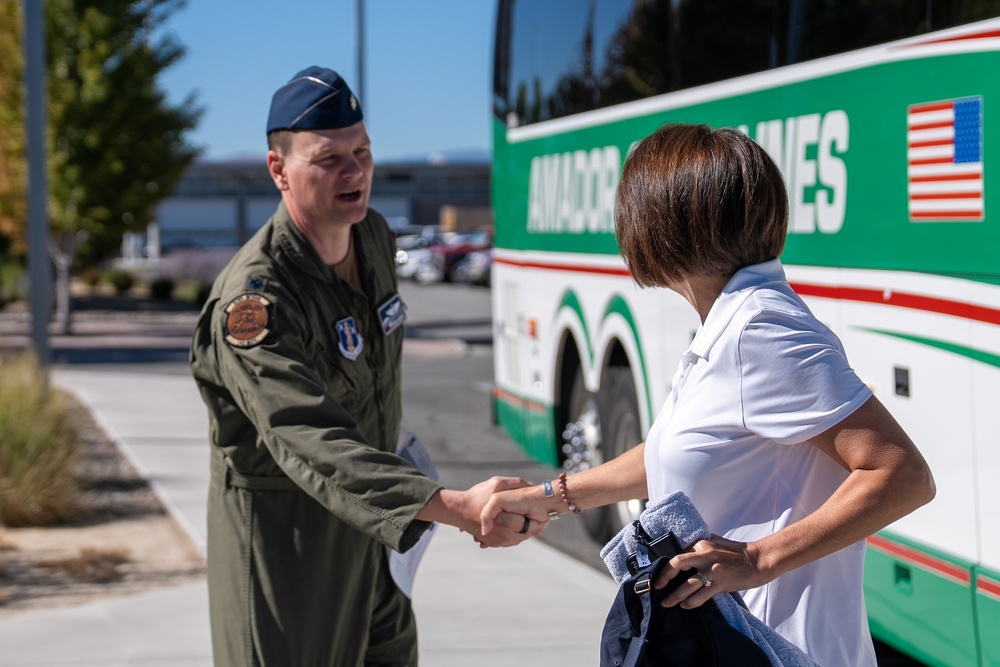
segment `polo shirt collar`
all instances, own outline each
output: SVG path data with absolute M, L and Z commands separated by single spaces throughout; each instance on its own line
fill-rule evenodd
M 704 323 L 700 328 L 690 346 L 688 352 L 701 358 L 708 360 L 711 351 L 745 301 L 756 288 L 771 282 L 786 280 L 782 265 L 778 258 L 766 262 L 745 267 L 736 272 L 727 283 L 712 306 Z

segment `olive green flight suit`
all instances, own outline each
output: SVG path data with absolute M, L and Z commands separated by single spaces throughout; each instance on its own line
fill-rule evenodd
M 394 265 L 395 240 L 383 217 L 373 210 L 351 230 L 365 293 L 358 292 L 326 266 L 281 205 L 269 222 L 242 248 L 218 278 L 197 324 L 191 351 L 192 372 L 209 411 L 213 475 L 208 504 L 208 572 L 214 663 L 225 667 L 416 665 L 416 629 L 409 602 L 390 579 L 384 545 L 405 552 L 430 525 L 414 518 L 441 487 L 394 454 L 399 436 L 401 412 L 400 374 L 404 311 L 398 296 Z

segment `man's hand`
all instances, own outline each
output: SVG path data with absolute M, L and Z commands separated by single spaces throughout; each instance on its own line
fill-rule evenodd
M 483 536 L 490 536 L 493 531 L 501 526 L 501 520 L 506 513 L 526 517 L 533 523 L 537 522 L 545 524 L 549 521 L 549 514 L 543 506 L 544 496 L 540 499 L 534 498 L 539 492 L 532 493 L 532 486 L 526 484 L 521 486 L 512 486 L 507 489 L 499 489 L 486 502 L 480 514 L 480 530 Z
M 506 513 L 497 512 L 492 521 L 490 534 L 482 533 L 480 519 L 485 506 L 496 493 L 531 486 L 521 478 L 495 476 L 464 491 L 444 489 L 417 515 L 418 519 L 453 525 L 471 534 L 482 547 L 497 547 L 512 546 L 542 533 L 547 525 L 548 517 L 544 512 L 541 518 L 529 517 L 510 512 Z

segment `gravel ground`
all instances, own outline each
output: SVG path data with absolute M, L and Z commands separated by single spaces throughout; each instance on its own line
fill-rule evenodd
M 194 545 L 166 512 L 147 482 L 140 476 L 75 397 L 66 394 L 70 417 L 76 429 L 82 451 L 76 473 L 81 486 L 79 518 L 74 522 L 45 528 L 0 528 L 0 618 L 36 609 L 82 603 L 101 597 L 130 594 L 162 587 L 192 582 L 204 577 L 204 562 Z

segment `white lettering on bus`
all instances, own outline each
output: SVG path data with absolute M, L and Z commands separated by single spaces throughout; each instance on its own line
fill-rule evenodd
M 620 175 L 621 157 L 619 147 L 612 145 L 585 150 L 538 156 L 532 159 L 530 167 L 528 202 L 528 231 L 534 233 L 614 233 L 613 217 L 615 193 Z
M 829 234 L 840 232 L 845 219 L 847 195 L 847 168 L 841 156 L 849 149 L 849 118 L 844 110 L 836 110 L 823 114 L 814 113 L 795 117 L 758 122 L 755 140 L 772 156 L 784 175 L 789 195 L 790 214 L 789 233 L 813 233 L 817 231 Z M 807 201 L 806 193 L 811 189 L 814 193 L 813 201 Z M 809 157 L 810 148 L 816 146 L 816 158 Z M 749 126 L 743 125 L 738 128 L 749 136 Z

